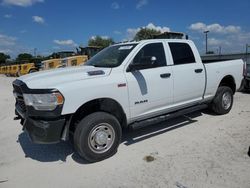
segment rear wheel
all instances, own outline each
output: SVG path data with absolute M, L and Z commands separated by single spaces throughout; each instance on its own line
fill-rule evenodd
M 76 149 L 80 156 L 84 158 L 90 162 L 95 162 L 100 161 L 109 157 L 113 155 L 117 152 L 117 149 L 121 140 L 121 135 L 122 133 L 120 124 L 116 118 L 112 115 L 104 112 L 96 112 L 87 116 L 80 121 L 77 125 L 76 129 L 74 133 L 74 145 Z
M 30 73 L 28 74 L 33 73 L 38 71 L 35 69 L 32 69 L 28 72 Z
M 218 89 L 216 94 L 212 103 L 212 109 L 216 114 L 221 115 L 228 113 L 231 109 L 233 104 L 233 93 L 232 89 L 226 86 L 220 86 Z

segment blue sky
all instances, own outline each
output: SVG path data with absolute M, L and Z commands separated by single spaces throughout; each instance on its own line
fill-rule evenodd
M 136 32 L 142 27 L 154 28 L 163 31 L 174 31 L 187 33 L 196 44 L 200 52 L 204 54 L 205 44 L 204 30 L 209 30 L 208 37 L 208 49 L 217 52 L 220 46 L 223 53 L 240 52 L 244 52 L 246 43 L 250 43 L 250 0 L 244 0 L 239 1 L 227 0 L 218 1 L 214 0 L 207 1 L 183 0 L 176 1 L 152 0 L 105 0 L 99 1 L 95 0 L 89 1 L 76 0 L 72 1 L 46 0 L 0 0 L 0 51 L 9 54 L 14 58 L 17 54 L 25 52 L 34 54 L 34 47 L 39 55 L 45 55 L 62 50 L 75 50 L 75 47 L 81 45 L 86 46 L 89 39 L 94 36 L 99 35 L 103 37 L 111 37 L 117 42 L 132 39 Z

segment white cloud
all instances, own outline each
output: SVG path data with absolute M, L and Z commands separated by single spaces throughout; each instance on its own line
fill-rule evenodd
M 229 37 L 233 40 L 234 39 L 236 39 L 242 43 L 246 43 L 250 44 L 250 32 L 242 32 L 240 33 L 236 36 Z
M 109 39 L 111 37 L 107 36 L 101 36 L 102 39 Z
M 103 39 L 110 39 L 110 37 L 108 36 L 99 36 Z M 95 40 L 97 36 L 91 36 L 90 39 Z
M 123 33 L 120 31 L 115 30 L 115 31 L 112 32 L 117 35 L 121 35 Z
M 126 40 L 131 40 L 135 37 L 136 33 L 141 29 L 139 28 L 128 28 L 127 31 L 127 39 L 123 39 Z
M 19 33 L 23 34 L 29 32 L 27 30 L 24 29 L 19 31 L 21 32 Z
M 44 18 L 43 18 L 39 16 L 32 16 L 33 21 L 40 24 L 46 23 L 45 22 Z
M 54 40 L 53 42 L 56 44 L 63 46 L 73 46 L 74 47 L 78 45 L 72 40 L 70 39 L 67 40 Z
M 217 23 L 215 23 L 208 25 L 207 24 L 200 22 L 196 22 L 198 23 L 191 24 L 189 27 L 190 30 L 195 31 L 192 33 L 192 37 L 200 50 L 201 50 L 201 54 L 205 52 L 205 35 L 202 33 L 207 30 L 211 32 L 208 33 L 208 49 L 217 52 L 220 47 L 222 49 L 222 53 L 236 53 L 240 52 L 242 53 L 244 52 L 245 44 L 248 43 L 250 44 L 250 32 L 242 30 L 240 26 L 228 25 L 221 25 Z M 194 39 L 198 37 L 199 39 Z
M 17 41 L 16 37 L 14 37 L 6 35 L 0 33 L 0 52 L 8 54 L 11 54 L 16 47 L 16 39 Z
M 147 5 L 148 4 L 148 0 L 139 0 L 137 4 L 136 5 L 136 9 L 141 9 L 142 7 Z
M 150 23 L 146 26 L 145 26 L 138 28 L 128 28 L 127 31 L 127 38 L 128 40 L 132 40 L 138 31 L 140 31 L 141 28 L 145 28 L 152 29 L 159 31 L 162 33 L 165 32 L 169 32 L 170 30 L 170 28 L 165 26 L 161 27 L 163 26 L 156 26 L 152 23 Z
M 198 22 L 197 23 L 191 24 L 189 27 L 190 30 L 199 31 L 205 31 L 206 29 L 206 25 L 204 23 Z
M 120 8 L 120 7 L 119 3 L 115 2 L 114 1 L 111 5 L 111 8 L 116 10 Z
M 230 25 L 225 28 L 226 32 L 231 33 L 237 33 L 241 31 L 241 27 L 237 26 Z
M 15 37 L 0 33 L 0 52 L 2 52 L 7 54 L 11 56 L 13 57 L 11 58 L 15 58 L 18 54 L 26 52 L 27 53 L 33 53 L 34 47 L 30 46 L 28 47 L 20 43 L 16 37 Z
M 146 27 L 146 28 L 151 29 L 157 30 L 161 32 L 161 33 L 165 32 L 169 32 L 170 30 L 170 28 L 168 27 L 162 26 L 164 27 L 159 26 L 155 26 L 153 23 L 149 23 Z
M 0 35 L 0 48 L 3 47 L 9 46 L 7 47 L 11 46 L 14 46 L 16 43 L 16 38 L 14 37 L 9 36 L 1 34 Z
M 212 38 L 208 38 L 208 45 L 213 46 L 219 46 L 224 44 L 222 43 L 226 42 L 220 39 Z
M 5 14 L 4 17 L 5 18 L 10 19 L 8 18 L 12 18 L 12 15 L 10 14 Z
M 13 51 L 10 49 L 1 49 L 0 47 L 0 52 L 8 55 L 12 53 Z
M 2 3 L 4 5 L 11 5 L 25 7 L 31 6 L 36 3 L 41 3 L 45 1 L 43 0 L 3 0 Z
M 60 50 L 61 48 L 58 46 L 53 46 L 52 49 L 56 50 Z
M 232 36 L 224 38 L 222 37 L 217 38 L 213 37 L 208 38 L 208 50 L 211 51 L 215 51 L 213 52 L 218 53 L 220 48 L 222 49 L 222 53 L 242 53 L 244 50 L 245 43 L 240 42 L 240 40 L 235 37 L 234 37 L 231 39 L 230 39 Z M 202 43 L 205 49 L 205 41 L 202 42 Z M 248 41 L 250 41 L 250 37 L 249 36 Z
M 191 24 L 189 27 L 189 29 L 194 31 L 201 32 L 207 31 L 207 30 L 214 33 L 225 34 L 235 33 L 239 33 L 241 31 L 241 27 L 239 26 L 230 25 L 226 26 L 223 26 L 217 23 L 212 24 L 208 25 L 205 24 L 201 22 L 196 22 L 198 23 Z

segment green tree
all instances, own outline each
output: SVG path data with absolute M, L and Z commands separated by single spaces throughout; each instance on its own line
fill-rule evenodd
M 31 54 L 26 53 L 22 53 L 17 56 L 16 61 L 20 62 L 25 61 L 31 61 L 33 57 Z
M 99 36 L 95 36 L 97 37 L 94 37 L 90 39 L 89 38 L 88 45 L 89 46 L 97 46 L 103 48 L 104 48 L 112 44 L 114 44 L 114 42 L 112 38 L 103 38 Z
M 152 39 L 154 35 L 162 34 L 161 33 L 161 32 L 157 30 L 153 29 L 145 28 L 141 28 L 136 34 L 134 38 L 134 40 L 138 41 L 141 40 L 148 39 Z
M 6 54 L 0 52 L 0 64 L 2 64 L 6 63 L 6 60 L 11 58 L 10 57 L 10 56 Z

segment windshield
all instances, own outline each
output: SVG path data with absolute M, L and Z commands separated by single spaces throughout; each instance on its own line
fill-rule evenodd
M 108 67 L 110 68 L 119 66 L 124 60 L 127 56 L 134 48 L 137 44 L 127 44 L 125 45 L 117 45 L 108 47 L 104 49 L 93 57 L 87 62 L 84 64 L 87 65 L 98 67 Z

